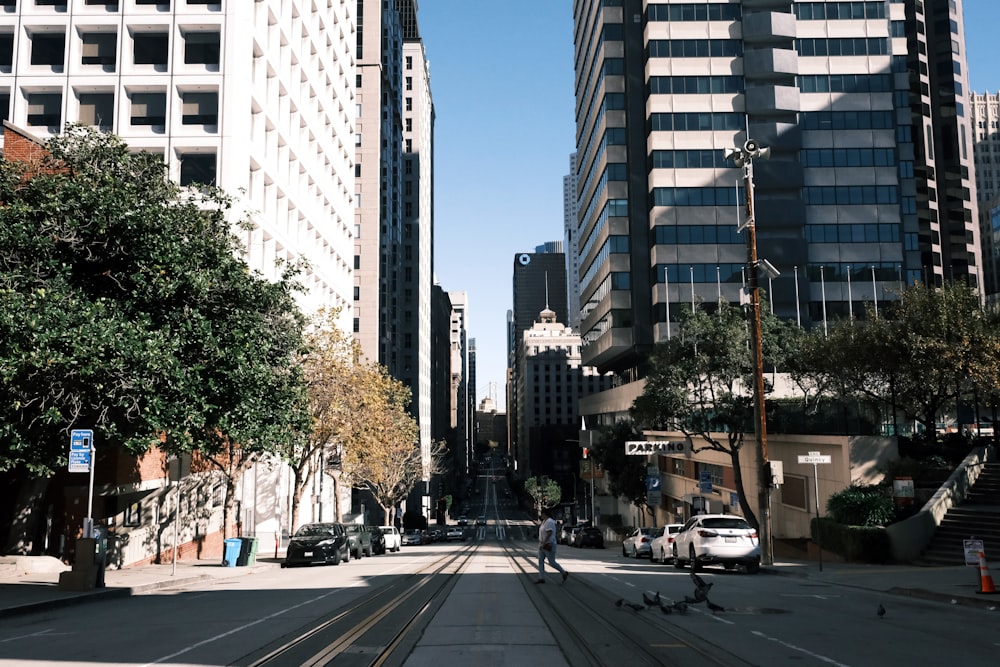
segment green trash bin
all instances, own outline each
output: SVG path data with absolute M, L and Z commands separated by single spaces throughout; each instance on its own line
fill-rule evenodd
M 241 544 L 241 548 L 237 564 L 239 566 L 248 566 L 254 564 L 258 548 L 259 541 L 257 537 L 246 537 L 240 538 Z

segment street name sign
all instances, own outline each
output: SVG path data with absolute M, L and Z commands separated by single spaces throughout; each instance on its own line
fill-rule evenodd
M 820 455 L 817 453 L 811 453 L 808 455 L 799 455 L 797 458 L 799 464 L 828 464 L 832 463 L 832 455 Z

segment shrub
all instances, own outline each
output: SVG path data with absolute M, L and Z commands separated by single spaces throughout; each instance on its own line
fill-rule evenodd
M 856 526 L 884 526 L 892 522 L 895 517 L 895 510 L 890 490 L 881 486 L 853 485 L 832 495 L 827 504 L 827 513 L 837 523 Z

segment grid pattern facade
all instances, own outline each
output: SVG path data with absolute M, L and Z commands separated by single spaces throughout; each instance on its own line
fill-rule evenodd
M 980 202 L 989 202 L 1000 197 L 1000 94 L 992 94 L 988 93 L 973 93 L 970 102 L 974 138 L 975 177 L 977 193 Z
M 654 342 L 667 338 L 680 307 L 712 307 L 721 299 L 738 304 L 744 285 L 747 240 L 735 229 L 743 222 L 743 174 L 723 154 L 752 138 L 772 150 L 770 160 L 754 160 L 755 210 L 758 252 L 782 273 L 764 286 L 776 314 L 811 326 L 827 318 L 863 316 L 865 303 L 892 298 L 902 284 L 960 279 L 981 284 L 977 220 L 960 1 L 795 2 L 780 0 L 715 3 L 627 0 L 575 0 L 578 242 L 581 332 L 586 363 L 619 373 L 626 382 L 640 377 L 644 357 Z
M 69 123 L 78 122 L 118 134 L 135 150 L 161 154 L 172 178 L 184 185 L 213 182 L 240 200 L 236 215 L 249 215 L 254 229 L 242 233 L 250 267 L 270 277 L 277 276 L 276 260 L 308 259 L 306 308 L 341 307 L 346 330 L 350 316 L 354 151 L 354 3 L 346 1 L 274 0 L 163 1 L 155 4 L 144 0 L 41 2 L 37 0 L 6 2 L 0 11 L 0 114 L 42 140 L 59 132 Z

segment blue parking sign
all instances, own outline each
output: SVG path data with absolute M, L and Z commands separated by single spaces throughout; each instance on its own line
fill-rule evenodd
M 92 463 L 93 431 L 88 429 L 74 429 L 71 433 L 68 470 L 71 473 L 79 472 L 90 473 Z

